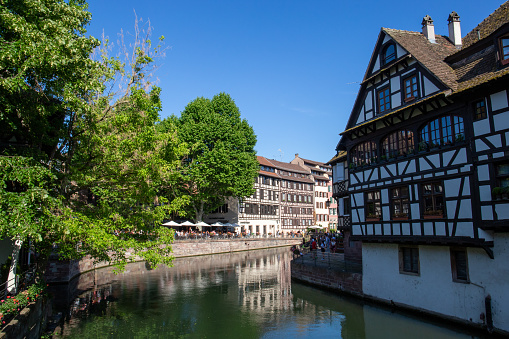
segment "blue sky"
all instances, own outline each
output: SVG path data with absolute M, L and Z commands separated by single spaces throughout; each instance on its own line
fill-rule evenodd
M 434 21 L 436 34 L 448 36 L 447 17 L 454 10 L 460 15 L 462 35 L 466 34 L 504 2 L 499 0 L 468 1 L 452 0 L 405 1 L 249 0 L 155 0 L 145 1 L 123 0 L 89 0 L 89 9 L 93 16 L 87 32 L 98 38 L 103 31 L 113 41 L 121 30 L 133 32 L 135 14 L 145 22 L 149 19 L 154 30 L 154 39 L 164 34 L 167 48 L 166 57 L 158 62 L 160 66 L 156 73 L 162 92 L 163 109 L 161 118 L 180 113 L 190 101 L 202 96 L 210 98 L 220 92 L 229 93 L 258 136 L 257 155 L 282 161 L 292 161 L 296 152 L 303 158 L 326 162 L 334 156 L 340 133 L 344 129 L 381 27 L 420 31 L 422 18 L 428 13 Z

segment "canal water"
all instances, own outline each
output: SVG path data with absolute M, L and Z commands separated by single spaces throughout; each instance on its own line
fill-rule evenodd
M 109 267 L 82 275 L 70 285 L 52 287 L 57 307 L 62 313 L 62 322 L 56 331 L 62 334 L 64 338 L 257 338 L 392 338 L 479 338 L 455 328 L 422 320 L 400 313 L 394 313 L 387 309 L 364 304 L 355 299 L 342 297 L 333 293 L 292 282 L 290 270 L 291 253 L 288 248 L 281 248 L 235 253 L 175 259 L 173 268 L 161 267 L 156 270 L 150 270 L 142 263 L 131 264 L 123 274 L 115 275 Z

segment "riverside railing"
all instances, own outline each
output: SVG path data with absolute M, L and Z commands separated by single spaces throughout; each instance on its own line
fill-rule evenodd
M 350 260 L 346 260 L 343 253 L 321 252 L 318 248 L 318 251 L 310 251 L 306 248 L 299 252 L 303 254 L 297 254 L 294 251 L 293 260 L 297 263 L 310 266 L 326 268 L 332 270 L 351 273 L 362 273 L 362 263 L 356 261 Z
M 227 234 L 218 234 L 212 235 L 204 233 L 197 233 L 193 234 L 179 235 L 175 234 L 175 240 L 178 241 L 192 240 L 205 241 L 226 240 L 241 239 L 239 240 L 248 239 L 298 239 L 302 239 L 302 236 L 294 235 L 293 237 L 290 235 L 256 235 L 250 234 L 252 235 Z
M 20 274 L 16 274 L 15 277 L 8 280 L 0 285 L 0 299 L 5 300 L 8 295 L 13 295 L 18 293 L 28 288 L 35 280 L 36 271 L 37 267 L 34 263 L 28 269 Z M 15 289 L 11 292 L 7 291 L 10 283 L 14 283 Z

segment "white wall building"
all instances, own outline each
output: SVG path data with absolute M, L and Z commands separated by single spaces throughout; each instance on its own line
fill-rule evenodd
M 427 15 L 422 21 L 422 33 L 382 28 L 346 128 L 336 150 L 347 152 L 348 174 L 346 179 L 351 207 L 351 224 L 352 240 L 362 241 L 363 291 L 365 295 L 398 305 L 431 313 L 472 325 L 509 334 L 509 236 L 509 2 L 506 2 L 461 40 L 458 15 L 453 11 L 449 16 L 449 37 L 435 34 L 432 19 Z

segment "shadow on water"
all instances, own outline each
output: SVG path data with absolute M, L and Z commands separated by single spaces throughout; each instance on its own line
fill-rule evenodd
M 291 282 L 290 262 L 292 257 L 288 248 L 280 248 L 246 252 L 175 259 L 173 268 L 161 267 L 156 270 L 149 270 L 143 262 L 129 265 L 124 273 L 117 275 L 109 268 L 101 269 L 84 274 L 67 285 L 52 286 L 55 302 L 55 308 L 64 315 L 56 332 L 67 338 L 303 338 L 321 337 L 326 338 L 472 338 L 471 335 L 372 305 L 365 304 L 355 299 L 342 297 L 330 292 Z

